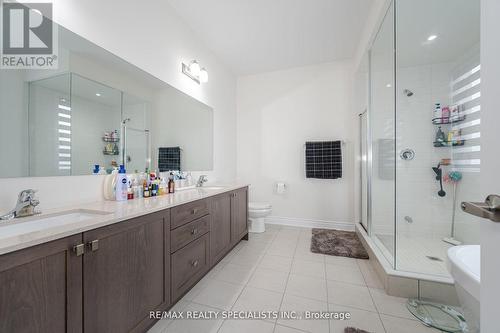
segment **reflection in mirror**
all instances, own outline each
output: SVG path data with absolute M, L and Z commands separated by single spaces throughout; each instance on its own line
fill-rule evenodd
M 164 155 L 159 154 L 160 148 L 172 148 L 178 163 L 163 164 L 162 171 L 210 171 L 213 167 L 213 109 L 183 93 L 112 54 L 66 29 L 59 27 L 59 68 L 55 70 L 0 70 L 0 85 L 0 177 L 88 175 L 94 173 L 106 174 L 123 162 L 128 172 L 142 172 L 146 169 L 159 169 L 161 162 L 167 161 Z

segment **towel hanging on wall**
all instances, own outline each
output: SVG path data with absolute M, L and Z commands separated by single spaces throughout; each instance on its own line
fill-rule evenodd
M 342 143 L 339 139 L 338 141 L 328 141 L 306 142 L 305 147 L 305 162 L 306 178 L 329 179 L 337 179 L 342 177 Z
M 181 147 L 160 147 L 158 157 L 158 167 L 160 172 L 173 171 L 181 171 Z

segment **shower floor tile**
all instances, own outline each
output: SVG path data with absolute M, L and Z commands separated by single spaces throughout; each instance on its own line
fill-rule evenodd
M 452 245 L 445 243 L 440 239 L 429 237 L 417 236 L 397 235 L 396 251 L 396 269 L 404 271 L 443 276 L 446 277 L 451 277 L 446 266 L 447 262 L 447 251 Z M 376 236 L 390 254 L 394 257 L 394 235 L 380 234 L 376 234 Z

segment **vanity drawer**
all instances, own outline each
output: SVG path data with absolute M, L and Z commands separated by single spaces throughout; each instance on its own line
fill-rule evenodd
M 171 257 L 171 276 L 172 300 L 175 301 L 180 297 L 204 275 L 209 268 L 209 232 L 204 235 L 173 254 Z
M 208 200 L 200 200 L 189 203 L 175 207 L 171 209 L 171 229 L 174 229 L 182 225 L 192 221 L 201 217 L 209 213 Z
M 210 227 L 210 215 L 205 215 L 205 216 L 194 221 L 190 222 L 171 231 L 171 254 L 184 246 L 188 244 L 192 241 L 202 236 L 209 231 Z

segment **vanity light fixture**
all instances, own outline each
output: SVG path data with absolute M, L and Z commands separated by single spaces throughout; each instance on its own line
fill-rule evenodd
M 98 97 L 100 97 L 102 95 L 99 93 L 94 94 Z
M 182 73 L 183 73 L 194 81 L 198 83 L 199 84 L 208 82 L 208 73 L 206 69 L 207 68 L 201 68 L 199 64 L 196 60 L 192 60 L 189 64 L 182 63 Z
M 436 39 L 437 37 L 437 35 L 430 35 L 427 39 L 428 41 L 432 41 Z
M 393 85 L 389 83 L 387 84 L 386 85 L 387 88 L 391 88 L 392 86 Z

